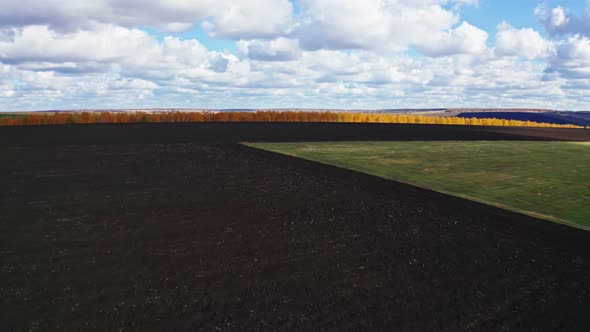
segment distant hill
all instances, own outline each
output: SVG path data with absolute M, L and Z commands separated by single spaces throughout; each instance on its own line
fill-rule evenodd
M 489 111 L 485 112 L 464 112 L 457 115 L 458 117 L 469 118 L 493 118 L 511 120 L 530 121 L 543 123 L 562 124 L 569 124 L 581 126 L 590 126 L 590 112 L 559 112 L 555 111 L 535 112 L 528 111 L 524 112 L 502 111 Z

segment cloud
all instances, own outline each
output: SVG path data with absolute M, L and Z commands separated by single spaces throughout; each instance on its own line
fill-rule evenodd
M 80 29 L 91 30 L 98 25 L 110 24 L 125 27 L 152 26 L 168 32 L 189 31 L 201 22 L 211 35 L 222 38 L 246 38 L 271 37 L 282 34 L 290 27 L 293 5 L 287 0 L 234 0 L 228 1 L 206 0 L 171 0 L 167 1 L 149 0 L 97 0 L 89 1 L 67 0 L 3 0 L 0 15 L 0 26 L 20 27 L 32 25 L 45 25 L 60 32 L 72 32 Z
M 504 22 L 499 25 L 498 26 L 496 35 L 495 54 L 499 56 L 521 56 L 530 59 L 543 58 L 548 56 L 552 51 L 553 46 L 552 43 L 546 40 L 536 31 L 530 28 L 516 29 L 506 22 Z
M 479 0 L 455 0 L 454 3 L 460 6 L 478 6 L 480 2 Z
M 301 47 L 306 50 L 330 49 L 335 50 L 353 49 L 374 50 L 387 53 L 403 51 L 413 46 L 430 56 L 443 56 L 464 53 L 479 53 L 484 49 L 487 33 L 463 21 L 457 28 L 452 28 L 459 21 L 458 14 L 444 7 L 449 1 L 425 0 L 418 1 L 384 0 L 368 0 L 364 1 L 348 0 L 300 0 L 300 6 L 303 11 L 303 18 L 293 33 L 299 38 Z M 476 4 L 476 1 L 454 1 L 453 4 Z
M 129 55 L 135 50 L 144 50 L 154 43 L 154 39 L 142 31 L 135 29 L 129 29 L 108 25 L 92 31 L 80 31 L 64 34 L 59 34 L 45 26 L 28 26 L 18 29 L 12 29 L 14 39 L 6 41 L 0 41 L 0 61 L 14 63 L 47 61 L 52 62 L 82 62 L 86 61 L 103 62 L 112 62 Z
M 209 51 L 196 41 L 165 37 L 161 42 L 154 39 L 142 44 L 143 49 L 134 49 L 128 57 L 125 52 L 115 52 L 120 57 L 113 62 L 102 63 L 109 69 L 75 74 L 63 71 L 50 71 L 49 65 L 68 67 L 71 63 L 61 63 L 56 57 L 50 62 L 39 58 L 37 62 L 3 64 L 0 68 L 0 106 L 6 109 L 25 108 L 148 107 L 172 106 L 178 107 L 293 107 L 378 108 L 452 106 L 556 106 L 574 92 L 565 93 L 560 79 L 542 81 L 544 64 L 508 58 L 497 58 L 491 51 L 478 55 L 457 55 L 433 58 L 423 57 L 417 58 L 404 54 L 388 55 L 362 50 L 351 52 L 332 50 L 302 51 L 299 57 L 288 62 L 256 60 L 246 57 L 240 59 L 232 55 Z M 32 66 L 44 65 L 48 71 L 41 72 Z M 76 64 L 85 63 L 86 59 L 78 59 Z M 75 39 L 75 33 L 69 37 Z
M 106 25 L 125 28 L 152 27 L 171 33 L 187 31 L 199 26 L 212 37 L 248 41 L 251 56 L 272 61 L 297 57 L 297 50 L 292 46 L 287 47 L 285 40 L 297 41 L 300 48 L 310 51 L 322 49 L 343 50 L 354 49 L 373 50 L 389 53 L 403 51 L 415 46 L 424 50 L 429 55 L 445 55 L 480 51 L 482 32 L 466 22 L 460 23 L 457 11 L 463 5 L 477 5 L 477 0 L 422 0 L 418 1 L 386 0 L 298 0 L 300 13 L 296 15 L 291 0 L 237 0 L 225 1 L 203 0 L 173 0 L 164 2 L 153 0 L 98 0 L 90 2 L 82 2 L 71 0 L 50 0 L 40 3 L 34 0 L 6 0 L 0 13 L 0 25 L 5 27 L 0 35 L 0 40 L 12 38 L 11 33 L 24 27 L 37 26 L 59 34 L 68 34 L 102 29 Z
M 464 21 L 461 25 L 454 29 L 442 32 L 435 33 L 424 37 L 423 41 L 416 43 L 416 48 L 425 55 L 432 56 L 446 56 L 456 54 L 480 54 L 486 51 L 487 47 L 486 43 L 488 36 L 488 33 Z
M 558 78 L 562 78 L 570 80 L 585 79 L 590 79 L 590 39 L 579 35 L 576 35 L 565 40 L 558 42 L 556 46 L 556 53 L 550 58 L 548 67 L 545 71 L 546 75 L 544 79 L 549 80 Z M 586 88 L 590 88 L 590 85 L 586 85 Z
M 224 66 L 224 56 L 217 52 L 211 52 L 196 39 L 184 40 L 171 36 L 167 36 L 161 41 L 141 30 L 131 29 L 110 25 L 101 25 L 90 31 L 84 30 L 61 34 L 50 29 L 46 26 L 29 26 L 15 30 L 13 40 L 5 41 L 0 41 L 0 62 L 31 70 L 49 71 L 47 70 L 79 72 L 90 71 L 103 72 L 118 69 L 123 71 L 148 74 L 152 71 L 162 71 L 173 72 L 185 70 L 188 68 L 205 70 L 210 67 L 219 72 Z
M 590 34 L 590 1 L 585 13 L 578 15 L 575 14 L 568 9 L 561 6 L 559 6 L 549 9 L 544 6 L 537 7 L 534 12 L 534 13 L 538 20 L 552 36 L 571 34 L 579 34 L 589 36 Z
M 363 2 L 346 0 L 302 0 L 300 5 L 304 13 L 304 19 L 298 28 L 297 35 L 303 48 L 307 50 L 330 49 L 370 49 L 389 44 L 388 40 L 391 35 L 391 11 L 385 2 L 376 0 L 368 0 Z M 406 46 L 391 45 L 400 49 Z
M 211 36 L 219 38 L 241 39 L 262 38 L 273 38 L 285 34 L 291 27 L 293 23 L 293 6 L 291 2 L 287 0 L 243 0 L 237 1 L 218 1 L 214 6 L 210 18 L 205 21 L 202 26 Z
M 218 73 L 222 73 L 226 71 L 228 67 L 229 63 L 229 60 L 223 56 L 219 54 L 215 55 L 210 61 L 210 64 L 208 68 Z
M 254 60 L 269 61 L 289 61 L 294 60 L 300 57 L 301 53 L 298 42 L 297 40 L 284 38 L 281 37 L 274 40 L 266 41 L 255 40 L 251 41 L 239 41 L 237 46 L 241 53 Z

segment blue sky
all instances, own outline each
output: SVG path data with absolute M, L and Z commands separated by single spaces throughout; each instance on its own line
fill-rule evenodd
M 545 36 L 546 32 L 534 14 L 535 9 L 540 6 L 545 6 L 548 8 L 554 8 L 560 6 L 568 8 L 574 12 L 580 13 L 584 12 L 586 5 L 584 1 L 566 0 L 568 1 L 548 0 L 544 1 L 530 0 L 481 0 L 478 6 L 471 6 L 463 8 L 462 13 L 462 18 L 475 24 L 489 33 L 493 35 L 497 25 L 504 21 L 509 23 L 516 28 L 533 28 Z
M 332 108 L 358 109 L 448 107 L 531 107 L 582 110 L 590 110 L 590 19 L 587 1 L 525 0 L 295 0 L 177 0 L 168 2 L 123 0 L 119 1 L 98 0 L 86 3 L 70 0 L 5 0 L 0 17 L 0 107 L 6 111 L 46 109 L 181 107 L 196 108 Z

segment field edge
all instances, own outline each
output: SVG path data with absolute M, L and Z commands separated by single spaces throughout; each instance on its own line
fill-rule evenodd
M 386 177 L 368 173 L 358 169 L 343 167 L 329 163 L 303 158 L 294 154 L 266 149 L 261 148 L 256 146 L 256 144 L 263 144 L 268 142 L 240 142 L 239 144 L 246 147 L 279 155 L 287 156 L 319 164 L 326 165 L 340 169 L 352 171 L 388 181 L 391 181 L 422 189 L 450 196 L 475 202 L 494 207 L 516 213 L 543 220 L 586 231 L 590 232 L 590 226 L 585 226 L 566 220 L 559 219 L 552 216 L 525 210 L 515 208 L 499 203 L 449 191 L 438 189 L 428 186 Z

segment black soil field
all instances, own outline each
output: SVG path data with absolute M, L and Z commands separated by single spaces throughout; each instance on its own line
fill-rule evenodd
M 0 127 L 0 146 L 28 145 L 109 144 L 164 144 L 189 142 L 212 143 L 232 143 L 246 141 L 332 141 L 377 140 L 549 140 L 576 141 L 590 141 L 590 129 L 529 128 L 437 125 L 359 124 L 345 123 L 148 123 L 120 124 L 58 125 L 51 126 Z
M 112 125 L 0 128 L 0 331 L 97 331 L 334 330 L 463 331 L 590 331 L 590 233 L 507 211 L 354 172 L 240 146 L 238 140 L 441 139 L 550 139 L 589 140 L 588 131 L 416 126 L 299 124 L 145 124 L 125 126 Z

